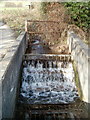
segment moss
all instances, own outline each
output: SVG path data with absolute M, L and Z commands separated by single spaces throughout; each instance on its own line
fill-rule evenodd
M 83 95 L 80 82 L 78 73 L 77 68 L 77 66 L 75 62 L 73 62 L 73 67 L 75 75 L 75 80 L 76 86 L 77 88 L 81 99 L 83 99 Z

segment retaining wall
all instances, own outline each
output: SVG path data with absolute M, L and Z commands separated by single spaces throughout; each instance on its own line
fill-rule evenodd
M 73 31 L 71 33 L 69 30 L 68 35 L 67 43 L 69 47 L 69 52 L 71 52 L 72 58 L 76 63 L 78 73 L 79 77 L 79 81 L 82 94 L 82 100 L 85 102 L 90 103 L 90 97 L 89 93 L 90 89 L 90 84 L 89 86 L 90 82 L 90 75 L 89 71 L 90 67 L 90 48 L 87 47 L 89 46 L 84 43 L 83 42 Z
M 18 82 L 19 76 L 21 64 L 22 62 L 22 56 L 24 55 L 26 48 L 26 33 L 24 32 L 22 32 L 15 42 L 13 46 L 11 47 L 6 55 L 0 63 L 1 68 L 0 75 L 0 92 L 1 90 L 0 95 L 0 108 L 3 108 L 1 109 L 0 110 L 0 118 L 13 118 L 15 107 L 16 97 L 16 93 L 18 85 L 17 86 Z

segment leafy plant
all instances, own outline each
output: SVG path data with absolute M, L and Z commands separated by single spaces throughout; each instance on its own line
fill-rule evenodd
M 64 3 L 65 7 L 67 8 L 69 13 L 70 13 L 71 17 L 71 23 L 73 23 L 77 25 L 77 26 L 81 28 L 85 31 L 89 31 L 90 25 L 90 2 L 68 2 Z

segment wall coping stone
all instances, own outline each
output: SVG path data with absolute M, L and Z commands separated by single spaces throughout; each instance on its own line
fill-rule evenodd
M 89 60 L 90 58 L 90 50 L 89 46 L 82 41 L 74 32 L 75 31 L 68 31 L 68 36 L 72 39 L 71 42 L 76 43 L 79 48 L 83 51 L 83 54 L 84 52 L 86 56 Z M 67 44 L 68 44 L 68 43 L 67 42 Z

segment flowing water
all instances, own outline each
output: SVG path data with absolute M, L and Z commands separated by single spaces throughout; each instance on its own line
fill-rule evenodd
M 74 75 L 73 67 L 71 62 L 65 62 L 47 61 L 35 60 L 31 60 L 27 62 L 25 60 L 23 63 L 22 82 L 20 92 L 20 97 L 25 99 L 25 101 L 29 104 L 54 104 L 65 103 L 65 104 L 73 102 L 79 97 L 78 94 L 74 80 L 75 76 Z M 20 101 L 23 102 L 23 100 Z
M 79 97 L 77 89 L 75 83 L 75 77 L 72 62 L 69 61 L 69 59 L 66 59 L 66 56 L 64 61 L 56 58 L 53 60 L 51 56 L 47 57 L 47 55 L 38 56 L 38 54 L 52 53 L 47 49 L 43 47 L 44 46 L 37 44 L 40 43 L 36 41 L 35 46 L 34 44 L 29 47 L 30 48 L 30 52 L 29 52 L 29 48 L 26 53 L 30 53 L 31 54 L 32 52 L 32 57 L 28 55 L 27 54 L 23 62 L 22 74 L 21 79 L 20 90 L 17 102 L 16 109 L 15 119 L 22 120 L 67 120 L 65 119 L 75 120 L 81 118 L 86 119 L 88 115 L 87 116 L 87 111 L 85 105 L 85 103 L 79 99 L 78 100 Z M 35 55 L 36 53 L 36 57 Z

